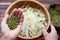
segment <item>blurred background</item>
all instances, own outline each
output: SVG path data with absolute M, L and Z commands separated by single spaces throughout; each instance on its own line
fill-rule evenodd
M 16 0 L 0 0 L 0 24 L 1 22 L 1 21 L 7 8 L 9 7 L 9 5 L 15 1 L 18 1 Z M 60 1 L 60 0 L 36 0 L 38 1 L 42 3 L 43 3 L 43 4 L 47 9 L 49 5 L 52 4 L 58 3 L 59 5 Z
M 0 0 L 0 23 L 1 23 L 2 18 L 4 15 L 5 11 L 8 7 L 9 5 L 15 1 L 18 1 L 16 0 Z M 59 5 L 60 1 L 60 0 L 36 0 L 44 4 L 46 8 L 47 6 L 47 9 L 49 5 L 52 4 L 58 3 Z

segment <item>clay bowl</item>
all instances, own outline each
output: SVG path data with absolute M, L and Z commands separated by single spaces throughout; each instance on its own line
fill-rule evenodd
M 46 28 L 46 31 L 49 27 L 50 21 L 50 16 L 48 11 L 44 6 L 44 5 L 37 1 L 33 0 L 18 0 L 14 2 L 7 8 L 7 9 L 5 13 L 5 16 L 8 12 L 10 14 L 13 9 L 15 8 L 19 8 L 23 6 L 24 5 L 25 6 L 29 5 L 31 7 L 36 8 L 42 10 L 45 15 L 47 19 L 46 20 L 48 24 Z M 17 36 L 23 39 L 32 39 L 37 38 L 43 34 L 39 34 L 41 35 L 38 35 L 34 37 L 28 37 L 28 38 L 20 36 L 21 35 Z

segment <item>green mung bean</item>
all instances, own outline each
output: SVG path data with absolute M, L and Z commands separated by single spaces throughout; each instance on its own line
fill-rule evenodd
M 7 21 L 7 23 L 10 29 L 12 30 L 16 28 L 19 23 L 19 18 L 16 16 L 11 16 Z

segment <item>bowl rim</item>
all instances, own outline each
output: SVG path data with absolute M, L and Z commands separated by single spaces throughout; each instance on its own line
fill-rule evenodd
M 44 6 L 44 5 L 37 1 L 33 0 L 20 0 L 13 2 L 7 9 L 5 13 L 5 15 L 6 15 L 8 11 L 9 11 L 12 6 L 19 2 L 23 1 L 27 1 L 34 2 L 38 4 L 43 7 L 43 8 L 46 12 L 48 16 L 48 24 L 46 30 L 48 30 L 50 23 L 50 16 L 48 11 Z M 37 38 L 43 34 L 41 34 L 39 35 L 34 37 L 30 37 L 26 38 L 27 37 L 17 36 L 23 39 L 32 39 Z

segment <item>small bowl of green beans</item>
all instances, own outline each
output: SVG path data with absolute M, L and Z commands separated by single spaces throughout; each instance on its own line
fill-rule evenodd
M 51 23 L 57 27 L 60 28 L 60 4 L 54 4 L 50 5 L 50 6 L 48 10 L 50 14 L 51 18 Z

